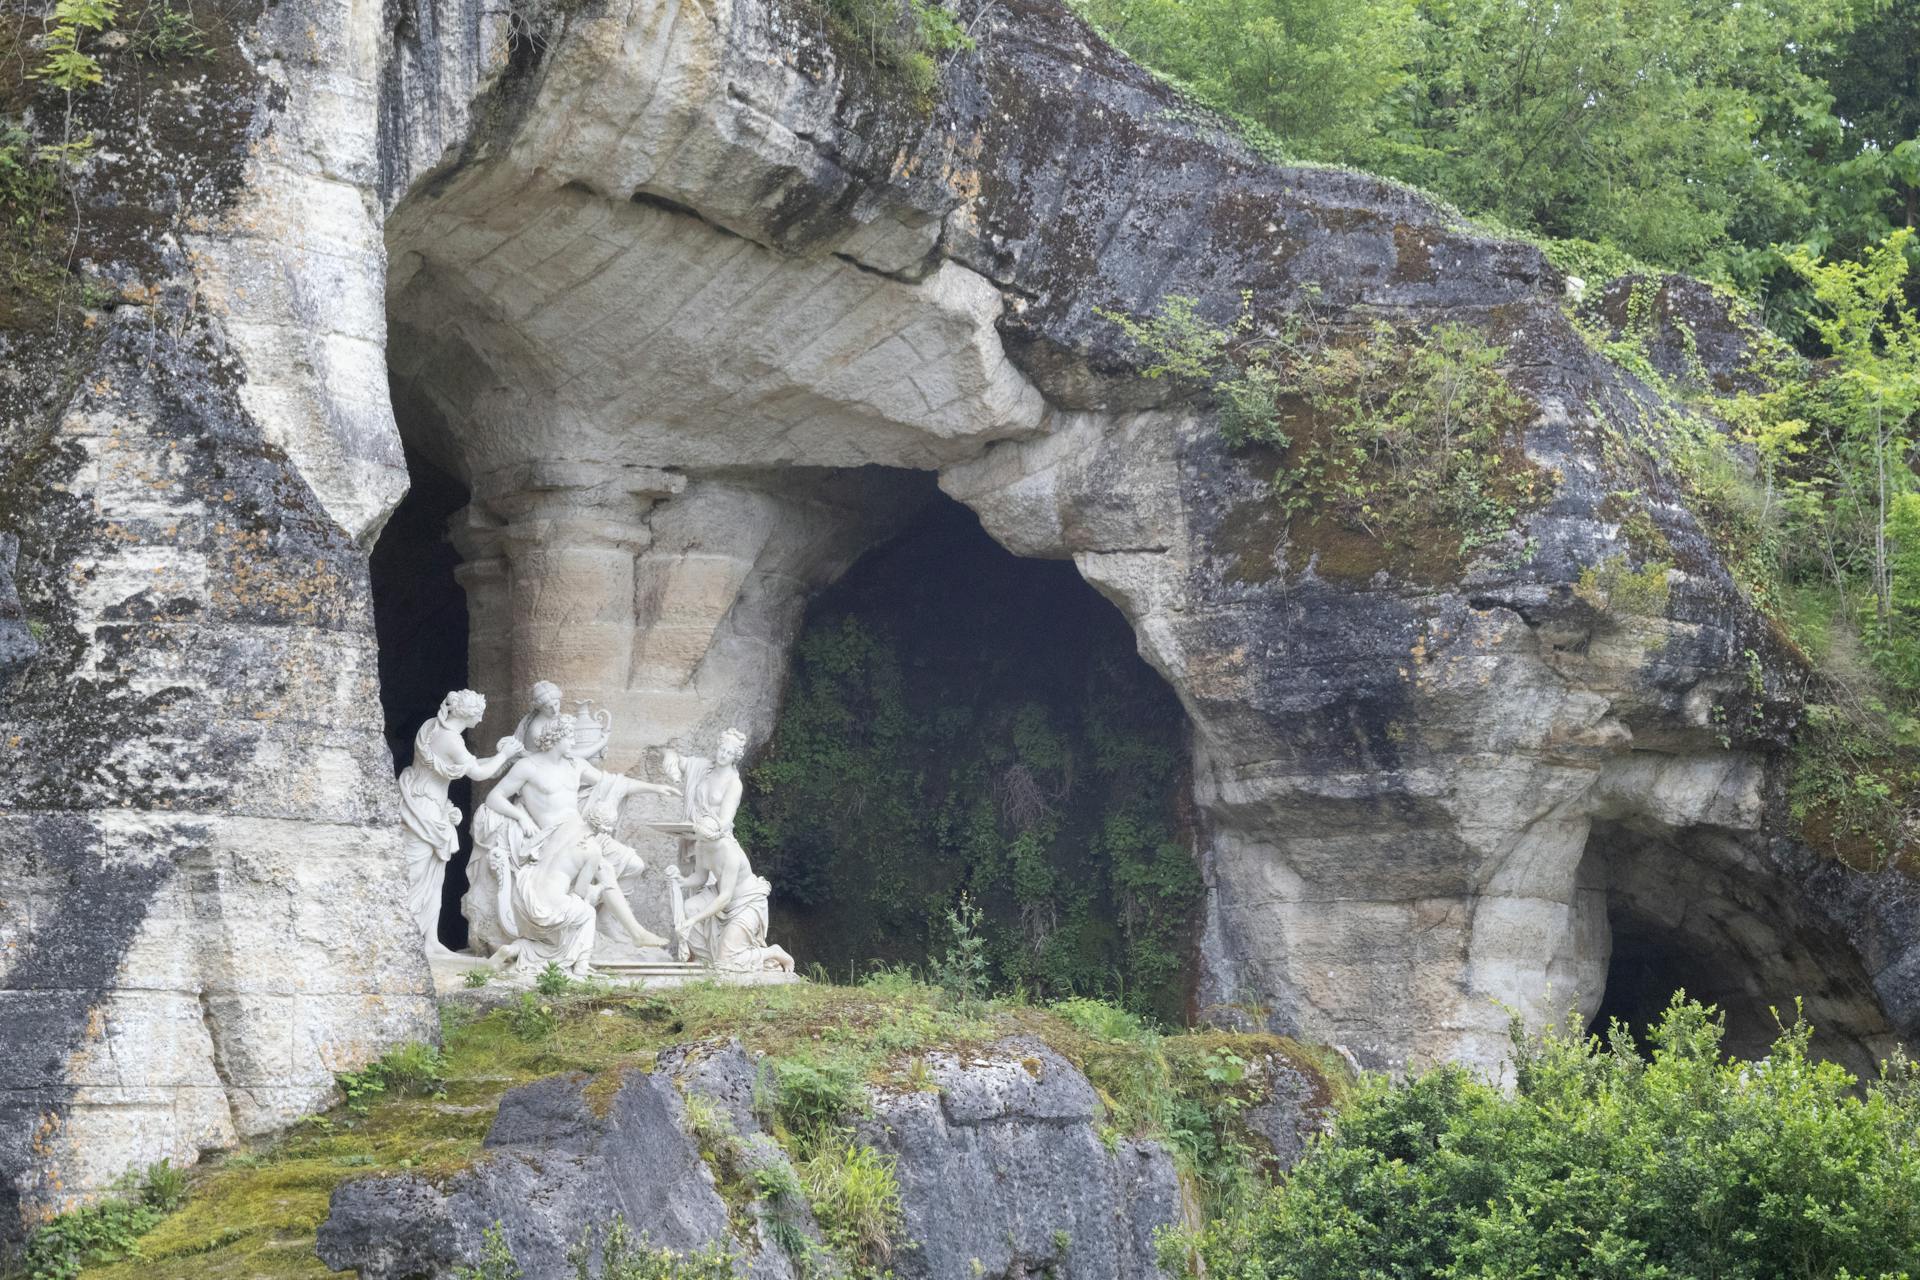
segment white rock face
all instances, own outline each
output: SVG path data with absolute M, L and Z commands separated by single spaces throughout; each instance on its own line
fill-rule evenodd
M 773 728 L 790 644 L 809 596 L 913 517 L 930 474 L 1017 554 L 1067 559 L 1122 611 L 1188 714 L 1206 899 L 1199 1001 L 1394 1068 L 1446 1058 L 1497 1066 L 1510 1004 L 1532 1022 L 1603 1009 L 1619 955 L 1667 956 L 1744 1017 L 1796 994 L 1854 1062 L 1920 1022 L 1920 937 L 1908 899 L 1807 857 L 1777 832 L 1771 772 L 1794 672 L 1680 509 L 1653 508 L 1680 561 L 1663 617 L 1613 617 L 1575 595 L 1582 569 L 1628 552 L 1600 439 L 1639 394 L 1587 353 L 1560 312 L 1561 281 L 1531 249 L 1468 237 L 1412 193 L 1351 174 L 1275 170 L 1181 115 L 1169 93 L 1050 9 L 991 16 L 928 106 L 838 55 L 804 16 L 750 0 L 695 8 L 652 0 L 573 12 L 437 0 L 394 13 L 326 0 L 285 0 L 241 46 L 258 86 L 221 204 L 182 215 L 191 241 L 152 288 L 178 303 L 127 304 L 53 416 L 54 464 L 21 533 L 21 600 L 53 621 L 37 694 L 0 716 L 38 764 L 0 797 L 0 1025 L 5 1067 L 0 1210 L 45 1211 L 151 1158 L 186 1160 L 324 1104 L 333 1074 L 434 1027 L 416 926 L 407 913 L 391 767 L 381 741 L 365 555 L 406 482 L 402 442 L 469 490 L 451 530 L 470 619 L 469 684 L 489 700 L 478 743 L 505 735 L 537 678 L 613 712 L 609 768 L 647 767 L 734 724 L 759 743 Z M 1148 379 L 1098 310 L 1148 311 L 1169 292 L 1284 307 L 1311 286 L 1326 309 L 1459 316 L 1496 334 L 1516 387 L 1537 406 L 1527 450 L 1557 480 L 1553 501 L 1451 583 L 1344 579 L 1273 509 L 1265 475 L 1221 444 L 1207 409 Z M 674 853 L 636 811 L 621 834 L 659 873 Z M 69 734 L 71 707 L 108 738 L 98 750 Z

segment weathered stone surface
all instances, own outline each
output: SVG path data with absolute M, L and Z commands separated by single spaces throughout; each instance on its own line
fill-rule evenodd
M 602 1229 L 618 1214 L 657 1246 L 686 1250 L 717 1242 L 741 1253 L 756 1278 L 786 1280 L 795 1270 L 765 1229 L 766 1205 L 756 1203 L 753 1239 L 732 1239 L 725 1204 L 687 1129 L 683 1095 L 702 1097 L 731 1118 L 748 1163 L 787 1163 L 787 1156 L 761 1129 L 753 1107 L 757 1067 L 736 1042 L 683 1045 L 662 1053 L 652 1074 L 628 1071 L 612 1086 L 580 1076 L 553 1077 L 507 1093 L 480 1159 L 472 1168 L 435 1181 L 414 1174 L 365 1178 L 340 1186 L 319 1235 L 319 1257 L 333 1269 L 356 1268 L 364 1280 L 440 1280 L 479 1258 L 484 1230 L 497 1221 L 530 1280 L 571 1278 L 564 1252 L 589 1229 Z M 890 1265 L 900 1277 L 1009 1280 L 1040 1274 L 1119 1280 L 1157 1276 L 1152 1237 L 1158 1227 L 1183 1221 L 1181 1193 L 1170 1155 L 1155 1143 L 1121 1139 L 1109 1147 L 1098 1134 L 1104 1111 L 1085 1075 L 1045 1045 L 1023 1036 L 967 1058 L 935 1052 L 926 1059 L 938 1092 L 868 1091 L 872 1115 L 857 1125 L 856 1136 L 895 1160 L 906 1224 Z M 781 1206 L 805 1235 L 819 1237 L 805 1206 Z M 1294 1141 L 1313 1122 L 1293 1107 Z M 1272 1104 L 1286 1114 L 1291 1104 L 1277 1095 Z
M 1604 443 L 1638 420 L 1651 394 L 1589 351 L 1563 310 L 1561 277 L 1532 248 L 1482 237 L 1407 190 L 1357 174 L 1267 166 L 1049 4 L 1023 2 L 983 16 L 977 53 L 951 61 L 929 112 L 789 12 L 747 4 L 698 17 L 662 7 L 575 16 L 513 87 L 508 124 L 476 131 L 462 161 L 398 200 L 389 223 L 393 365 L 411 439 L 477 484 L 524 453 L 591 454 L 688 473 L 690 486 L 647 517 L 724 538 L 725 518 L 690 501 L 717 467 L 808 461 L 940 469 L 940 483 L 1021 554 L 1069 558 L 1123 610 L 1189 712 L 1209 896 L 1200 1003 L 1257 1005 L 1275 1030 L 1348 1044 L 1368 1064 L 1392 1067 L 1450 1057 L 1495 1066 L 1504 1048 L 1506 1002 L 1535 1019 L 1600 1008 L 1611 954 L 1609 914 L 1633 914 L 1605 871 L 1627 855 L 1592 837 L 1595 821 L 1648 825 L 1670 843 L 1765 840 L 1761 782 L 1793 716 L 1801 670 L 1732 582 L 1650 458 L 1623 463 Z M 1465 322 L 1507 349 L 1503 368 L 1534 409 L 1526 449 L 1556 490 L 1509 543 L 1486 549 L 1455 583 L 1345 576 L 1271 512 L 1263 473 L 1220 443 L 1207 407 L 1137 375 L 1137 356 L 1099 308 L 1143 313 L 1181 292 L 1224 321 L 1249 289 L 1260 308 L 1284 309 L 1308 294 L 1335 324 Z M 1748 1004 L 1828 988 L 1812 1014 L 1856 1065 L 1903 1033 L 1868 996 L 1859 959 L 1817 945 L 1835 924 L 1796 880 L 1776 913 L 1720 899 L 1752 946 L 1803 959 L 1756 980 Z M 739 572 L 680 553 L 657 571 L 673 620 L 633 613 L 648 656 L 625 681 L 633 724 L 683 721 L 702 666 L 732 652 Z M 1622 524 L 1636 506 L 1674 549 L 1667 609 L 1656 619 L 1611 616 L 1574 590 L 1589 567 L 1637 553 Z M 777 661 L 732 711 L 757 736 L 769 726 L 779 689 Z M 1675 922 L 1677 955 L 1724 968 L 1723 934 Z M 570 660 L 564 643 L 516 637 L 514 664 Z M 1708 302 L 1669 288 L 1667 311 L 1706 320 Z M 1742 348 L 1714 336 L 1704 354 L 1734 361 Z M 453 82 L 474 83 L 473 61 L 454 58 Z M 501 629 L 475 621 L 475 652 Z
M 925 1059 L 936 1090 L 875 1096 L 873 1118 L 858 1126 L 860 1138 L 895 1158 L 908 1236 L 915 1246 L 896 1252 L 892 1266 L 900 1277 L 1021 1279 L 1039 1275 L 1127 1280 L 1159 1276 L 1152 1237 L 1158 1228 L 1183 1223 L 1181 1188 L 1170 1155 L 1157 1144 L 1120 1137 L 1109 1146 L 1097 1132 L 1104 1111 L 1085 1076 L 1040 1041 L 1016 1037 L 970 1058 L 935 1051 Z
M 322 1261 L 335 1270 L 356 1269 L 364 1280 L 410 1280 L 448 1277 L 454 1266 L 479 1262 L 485 1230 L 497 1222 L 530 1280 L 552 1280 L 573 1274 L 565 1255 L 590 1230 L 604 1230 L 617 1214 L 657 1247 L 689 1249 L 727 1238 L 727 1209 L 696 1149 L 680 1127 L 681 1100 L 671 1086 L 646 1073 L 628 1072 L 603 1096 L 587 1093 L 590 1076 L 556 1076 L 513 1090 L 504 1097 L 479 1162 L 437 1184 L 413 1174 L 351 1181 L 337 1190 L 316 1245 Z

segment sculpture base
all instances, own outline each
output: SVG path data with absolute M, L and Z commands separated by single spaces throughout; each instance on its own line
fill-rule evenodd
M 674 961 L 657 952 L 662 958 L 646 957 L 592 965 L 593 979 L 644 988 L 669 987 L 710 980 L 732 986 L 782 985 L 804 980 L 794 974 L 776 970 L 756 971 L 720 971 L 695 963 Z M 468 975 L 479 970 L 489 972 L 492 976 L 482 985 L 516 989 L 529 988 L 537 974 L 527 969 L 500 971 L 489 958 L 437 949 L 428 955 L 436 995 L 442 996 L 471 988 Z

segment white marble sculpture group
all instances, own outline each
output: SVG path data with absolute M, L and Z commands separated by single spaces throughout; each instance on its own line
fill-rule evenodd
M 647 782 L 598 767 L 610 739 L 611 716 L 582 703 L 565 714 L 561 689 L 543 680 L 533 688 L 533 706 L 513 735 L 500 739 L 492 756 L 475 758 L 462 736 L 485 716 L 485 699 L 469 689 L 452 692 L 416 735 L 413 762 L 399 775 L 409 906 L 431 956 L 451 957 L 436 937 L 446 867 L 456 848 L 460 813 L 448 798 L 449 783 L 462 777 L 484 782 L 505 772 L 475 811 L 468 891 L 462 902 L 473 956 L 509 976 L 529 980 L 553 963 L 576 978 L 589 976 L 596 944 L 603 937 L 623 937 L 640 949 L 671 947 L 675 958 L 727 973 L 792 972 L 792 957 L 767 941 L 769 882 L 755 874 L 732 829 L 743 791 L 738 765 L 746 740 L 736 729 L 722 734 L 713 759 L 666 752 L 666 770 L 679 786 Z M 643 791 L 681 798 L 685 819 L 648 825 L 679 838 L 678 864 L 667 871 L 674 939 L 661 938 L 638 923 L 629 898 L 646 866 L 637 851 L 613 838 L 622 802 Z

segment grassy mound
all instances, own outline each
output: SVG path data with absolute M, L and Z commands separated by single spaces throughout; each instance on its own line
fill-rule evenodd
M 1262 1181 L 1263 1152 L 1236 1122 L 1260 1079 L 1254 1064 L 1274 1058 L 1318 1083 L 1320 1103 L 1330 1103 L 1346 1078 L 1319 1055 L 1278 1037 L 1207 1031 L 1162 1033 L 1115 1007 L 1082 999 L 1043 1009 L 1014 1001 L 957 1001 L 904 975 L 886 973 L 855 986 L 804 984 L 766 989 L 697 985 L 655 994 L 580 988 L 560 993 L 504 997 L 485 989 L 447 1003 L 441 1052 L 413 1045 L 342 1081 L 347 1103 L 268 1142 L 209 1161 L 192 1172 L 183 1202 L 133 1240 L 129 1255 L 90 1262 L 79 1274 L 90 1280 L 266 1280 L 332 1275 L 313 1255 L 314 1236 L 336 1185 L 380 1170 L 453 1173 L 476 1158 L 503 1092 L 551 1073 L 651 1066 L 659 1050 L 690 1040 L 737 1036 L 746 1047 L 772 1056 L 776 1073 L 814 1072 L 902 1089 L 919 1087 L 928 1049 L 976 1047 L 1015 1033 L 1035 1034 L 1085 1070 L 1108 1104 L 1107 1124 L 1117 1133 L 1165 1140 L 1203 1197 L 1211 1199 Z

